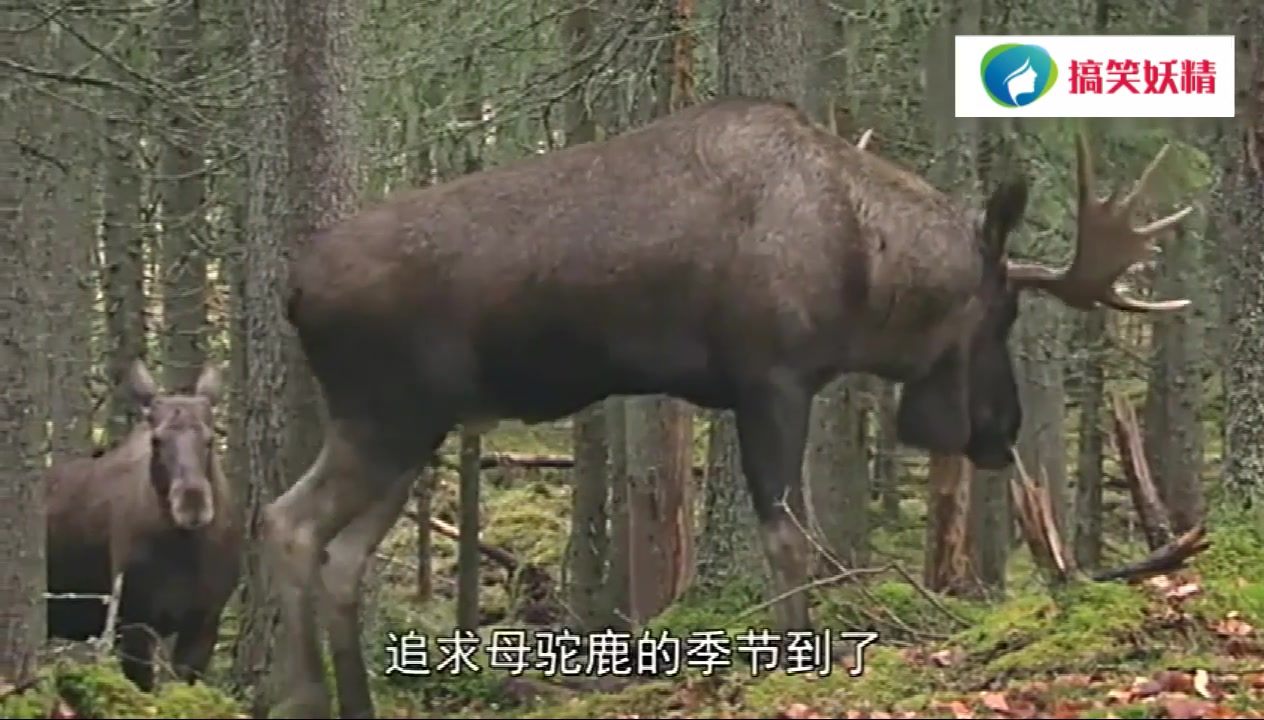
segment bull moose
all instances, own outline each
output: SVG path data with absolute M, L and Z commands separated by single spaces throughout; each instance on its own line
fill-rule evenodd
M 904 384 L 898 411 L 898 438 L 905 444 L 940 453 L 965 454 L 979 467 L 998 469 L 1009 465 L 1022 415 L 1007 342 L 1022 289 L 1042 290 L 1077 310 L 1103 305 L 1138 313 L 1179 309 L 1189 301 L 1147 302 L 1120 296 L 1114 280 L 1149 252 L 1148 241 L 1183 218 L 1191 208 L 1136 230 L 1131 214 L 1150 169 L 1127 197 L 1102 201 L 1093 194 L 1089 154 L 1080 138 L 1077 253 L 1062 270 L 1007 260 L 1006 241 L 1023 216 L 1029 191 L 1023 179 L 995 188 L 981 213 L 962 206 L 923 180 L 827 131 L 788 102 L 731 97 L 693 106 L 610 139 L 573 146 L 396 195 L 303 239 L 292 261 L 287 312 L 328 408 L 323 450 L 299 480 L 264 510 L 263 536 L 277 580 L 285 638 L 282 717 L 328 717 L 330 701 L 320 658 L 314 603 L 324 600 L 341 717 L 374 717 L 359 644 L 358 587 L 366 560 L 399 516 L 417 467 L 429 459 L 453 427 L 513 418 L 532 424 L 559 419 L 611 395 L 666 394 L 706 408 L 734 410 L 744 472 L 779 601 L 774 608 L 777 626 L 786 630 L 809 626 L 808 599 L 790 591 L 807 580 L 807 548 L 790 515 L 802 517 L 801 466 L 813 396 L 841 373 L 866 373 Z
M 153 690 L 155 674 L 153 662 L 157 640 L 174 635 L 173 665 L 178 676 L 191 683 L 206 671 L 216 642 L 221 614 L 238 581 L 241 537 L 229 484 L 221 472 L 215 448 L 213 409 L 221 381 L 214 366 L 204 368 L 191 394 L 163 393 L 141 360 L 130 369 L 127 388 L 142 410 L 143 418 L 115 448 L 51 466 L 47 476 L 47 584 L 51 594 L 112 595 L 111 610 L 96 598 L 49 599 L 48 629 L 51 636 L 83 641 L 113 629 L 106 616 L 116 608 L 119 627 L 119 657 L 124 674 L 142 690 Z

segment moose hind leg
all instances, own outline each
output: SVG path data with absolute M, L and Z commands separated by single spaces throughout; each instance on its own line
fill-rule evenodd
M 760 525 L 761 537 L 771 576 L 774 595 L 780 598 L 773 606 L 780 631 L 810 630 L 808 599 L 803 590 L 808 576 L 808 550 L 807 539 L 796 521 L 804 526 L 804 504 L 801 484 L 802 466 L 812 396 L 793 378 L 778 378 L 745 393 L 738 406 L 736 420 L 741 461 L 755 513 Z
M 330 718 L 329 690 L 325 678 L 315 612 L 321 559 L 328 542 L 358 515 L 362 514 L 387 487 L 394 476 L 384 478 L 376 463 L 366 461 L 366 454 L 360 446 L 366 436 L 336 419 L 329 424 L 322 450 L 310 468 L 291 488 L 267 506 L 263 513 L 264 544 L 279 598 L 281 640 L 278 660 L 283 679 L 278 686 L 283 689 L 273 716 L 297 718 Z
M 328 633 L 333 660 L 339 708 L 339 718 L 374 718 L 373 702 L 368 684 L 361 642 L 361 622 L 360 613 L 361 583 L 368 560 L 402 513 L 415 478 L 411 471 L 398 476 L 389 491 L 343 529 L 328 545 L 326 559 L 321 571 L 322 584 L 326 593 Z

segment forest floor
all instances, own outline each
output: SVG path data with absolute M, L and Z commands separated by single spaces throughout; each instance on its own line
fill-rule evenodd
M 975 602 L 927 595 L 900 569 L 813 591 L 814 618 L 822 628 L 876 631 L 857 670 L 854 643 L 791 673 L 785 668 L 752 672 L 751 663 L 741 659 L 708 673 L 696 653 L 686 653 L 679 672 L 651 677 L 600 677 L 582 672 L 561 676 L 487 669 L 487 655 L 481 650 L 472 658 L 481 668 L 448 674 L 432 663 L 428 677 L 386 672 L 387 642 L 366 640 L 370 661 L 377 661 L 373 682 L 380 717 L 619 718 L 1199 718 L 1264 717 L 1264 530 L 1256 527 L 1209 525 L 1210 548 L 1181 571 L 1136 584 L 1077 582 L 1051 593 L 1032 571 L 1025 550 L 1015 551 L 1006 599 Z M 38 684 L 20 688 L 0 685 L 0 718 L 248 718 L 248 710 L 225 690 L 236 626 L 232 615 L 227 620 L 210 683 L 191 687 L 168 681 L 153 695 L 139 692 L 118 674 L 113 660 L 87 664 L 62 659 L 48 663 Z M 483 540 L 558 575 L 567 535 L 569 497 L 564 476 L 535 471 L 486 480 Z M 367 634 L 380 638 L 413 630 L 433 637 L 451 634 L 454 545 L 435 536 L 435 600 L 423 605 L 412 598 L 416 575 L 412 523 L 403 522 L 381 554 L 375 627 Z M 708 631 L 725 631 L 730 636 L 768 626 L 769 618 L 750 594 L 735 592 L 731 598 L 680 601 L 649 623 L 648 634 L 695 639 Z M 914 570 L 923 532 L 914 500 L 904 518 L 875 532 L 875 555 Z M 485 640 L 497 621 L 512 629 L 513 602 L 494 566 L 487 564 L 482 589 Z M 455 521 L 454 483 L 435 500 L 435 516 Z M 565 445 L 567 432 L 536 442 Z M 522 438 L 511 438 L 518 451 L 535 452 Z M 744 641 L 732 640 L 733 659 Z

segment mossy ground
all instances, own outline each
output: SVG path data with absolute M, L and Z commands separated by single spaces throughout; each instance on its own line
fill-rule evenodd
M 1137 585 L 1081 582 L 1052 594 L 1033 578 L 1026 552 L 1014 552 L 1009 597 L 988 603 L 933 597 L 895 574 L 814 592 L 814 617 L 820 626 L 838 630 L 877 630 L 881 638 L 865 650 L 863 674 L 853 678 L 845 669 L 848 653 L 836 658 L 827 675 L 774 671 L 755 674 L 743 662 L 710 675 L 690 667 L 670 678 L 548 678 L 533 670 L 516 677 L 502 670 L 419 677 L 375 673 L 372 681 L 381 716 L 545 718 L 618 717 L 1178 717 L 1264 717 L 1264 611 L 1264 535 L 1257 523 L 1212 519 L 1212 548 L 1170 579 Z M 226 620 L 211 684 L 190 687 L 167 681 L 156 694 L 140 693 L 122 677 L 113 661 L 87 665 L 64 660 L 48 665 L 35 687 L 0 689 L 0 717 L 246 717 L 245 705 L 223 688 L 236 624 L 231 612 Z M 484 539 L 559 575 L 567 538 L 569 499 L 566 477 L 546 472 L 517 472 L 511 477 L 489 479 L 484 494 Z M 448 634 L 453 614 L 451 591 L 455 549 L 450 540 L 434 537 L 436 600 L 423 606 L 412 599 L 415 577 L 411 523 L 403 523 L 381 552 L 376 621 L 365 642 L 370 656 L 384 669 L 386 630 Z M 751 588 L 733 588 L 708 598 L 686 597 L 651 622 L 647 632 L 682 638 L 694 632 L 719 629 L 735 634 L 769 625 Z M 873 536 L 878 550 L 913 569 L 921 549 L 920 502 L 904 502 L 902 523 L 882 526 Z M 487 439 L 488 449 L 546 453 L 569 441 L 565 429 L 544 437 L 518 428 Z M 482 596 L 484 615 L 503 616 L 511 600 L 496 569 L 486 564 Z M 455 482 L 448 478 L 435 495 L 435 514 L 455 521 Z M 485 669 L 488 657 L 480 651 L 474 658 Z M 480 631 L 488 639 L 495 624 Z

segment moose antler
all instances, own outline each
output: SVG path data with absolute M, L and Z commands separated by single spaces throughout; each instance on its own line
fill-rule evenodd
M 864 151 L 873 134 L 873 129 L 871 128 L 864 131 L 864 132 L 856 144 L 856 148 Z
M 1098 199 L 1094 192 L 1094 173 L 1086 138 L 1080 132 L 1077 143 L 1078 225 L 1075 256 L 1069 266 L 1058 270 L 1039 264 L 1007 262 L 1007 274 L 1015 288 L 1044 290 L 1074 309 L 1088 310 L 1100 303 L 1121 311 L 1142 313 L 1178 310 L 1191 304 L 1188 299 L 1148 301 L 1122 296 L 1114 284 L 1120 275 L 1147 256 L 1151 248 L 1149 241 L 1163 231 L 1177 224 L 1194 209 L 1190 206 L 1141 228 L 1132 228 L 1131 218 L 1136 202 L 1142 195 L 1154 171 L 1166 155 L 1169 146 L 1164 146 L 1138 179 L 1131 192 L 1117 200 L 1113 191 L 1106 199 Z

